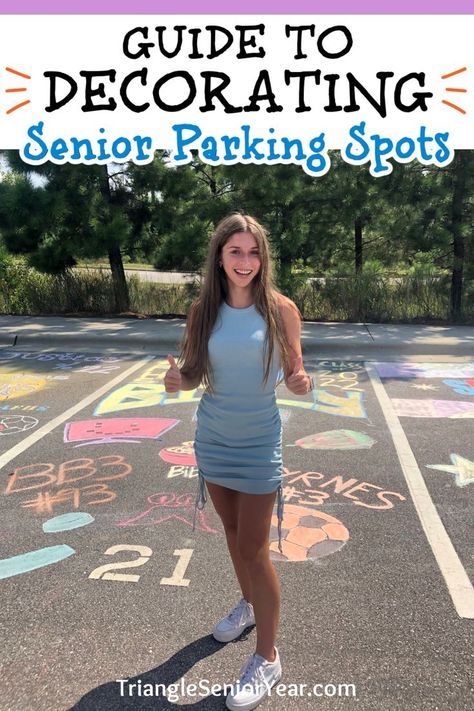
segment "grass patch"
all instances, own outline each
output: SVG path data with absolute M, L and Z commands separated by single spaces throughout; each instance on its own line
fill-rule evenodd
M 295 280 L 294 292 L 288 294 L 299 307 L 304 319 L 319 321 L 420 323 L 424 322 L 449 323 L 449 275 L 430 277 L 408 274 L 396 278 L 371 273 L 357 277 L 330 276 L 325 279 L 307 282 Z M 28 267 L 23 259 L 7 257 L 0 260 L 0 313 L 19 315 L 66 315 L 74 314 L 103 315 L 116 315 L 113 285 L 110 272 L 96 270 L 72 271 L 60 276 L 46 275 Z M 129 311 L 120 315 L 151 317 L 184 317 L 199 288 L 197 280 L 187 284 L 163 284 L 140 280 L 136 274 L 127 278 L 130 302 Z M 474 279 L 465 282 L 463 323 L 474 324 Z

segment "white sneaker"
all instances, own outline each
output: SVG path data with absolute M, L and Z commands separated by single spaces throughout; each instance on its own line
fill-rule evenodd
M 248 627 L 255 624 L 255 620 L 253 606 L 242 597 L 239 602 L 228 615 L 215 625 L 212 631 L 214 638 L 221 642 L 228 642 L 236 638 Z
M 270 662 L 260 655 L 256 653 L 250 656 L 240 671 L 242 675 L 239 681 L 231 690 L 226 699 L 226 707 L 232 711 L 249 711 L 254 708 L 265 698 L 272 686 L 278 682 L 282 675 L 282 670 L 278 651 L 275 646 L 276 657 L 274 661 Z

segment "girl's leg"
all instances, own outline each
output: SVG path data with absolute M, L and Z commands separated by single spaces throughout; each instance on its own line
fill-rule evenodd
M 252 591 L 250 583 L 250 579 L 246 563 L 242 559 L 239 552 L 237 542 L 237 535 L 239 502 L 240 492 L 212 483 L 206 482 L 207 489 L 217 513 L 221 519 L 224 527 L 228 547 L 238 581 L 242 591 L 242 595 L 248 602 L 252 603 Z
M 269 534 L 276 492 L 258 495 L 240 493 L 237 540 L 237 545 L 240 557 L 245 562 L 251 583 L 251 593 L 257 629 L 257 641 L 256 652 L 270 661 L 274 661 L 275 655 L 274 648 L 279 620 L 280 608 L 280 584 L 274 566 L 270 559 Z

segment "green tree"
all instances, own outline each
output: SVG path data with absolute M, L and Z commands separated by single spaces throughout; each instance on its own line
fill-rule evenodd
M 176 167 L 171 164 L 166 153 L 162 151 L 151 164 L 133 169 L 141 174 L 135 181 L 151 196 L 150 219 L 150 238 L 148 256 L 157 269 L 170 269 L 198 271 L 203 263 L 210 234 L 218 220 L 229 211 L 229 193 L 231 187 L 222 167 L 207 165 L 194 156 L 193 160 L 188 164 Z M 159 184 L 159 192 L 155 189 Z
M 397 223 L 401 228 L 405 238 L 405 258 L 410 262 L 416 254 L 425 253 L 430 255 L 435 265 L 451 271 L 450 302 L 450 319 L 455 320 L 462 318 L 462 311 L 465 271 L 469 276 L 472 272 L 472 253 L 474 218 L 474 151 L 459 150 L 450 165 L 443 169 L 432 166 L 424 166 L 417 163 L 411 163 L 406 166 L 399 166 L 387 184 L 397 208 Z
M 114 289 L 116 311 L 126 311 L 129 307 L 129 297 L 123 266 L 121 249 L 130 234 L 131 226 L 123 207 L 123 189 L 114 189 L 114 177 L 105 165 L 56 165 L 50 162 L 36 167 L 23 163 L 16 152 L 6 150 L 5 156 L 16 177 L 4 184 L 0 214 L 0 228 L 6 246 L 11 253 L 25 254 L 30 265 L 43 272 L 58 273 L 76 265 L 78 258 L 95 258 L 107 255 L 111 269 Z M 41 185 L 33 185 L 32 174 L 37 173 L 44 179 Z
M 474 186 L 474 151 L 461 150 L 457 152 L 452 163 L 452 194 L 451 199 L 449 229 L 452 239 L 452 267 L 450 301 L 450 315 L 453 320 L 459 320 L 462 315 L 463 291 L 465 265 L 466 245 L 468 238 L 472 239 L 472 235 L 474 224 L 474 202 L 473 198 Z

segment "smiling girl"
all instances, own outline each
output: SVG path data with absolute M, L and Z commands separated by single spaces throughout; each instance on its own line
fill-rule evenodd
M 279 549 L 281 553 L 281 528 L 283 512 L 282 479 L 282 425 L 276 401 L 275 387 L 283 380 L 293 394 L 304 395 L 312 389 L 312 380 L 303 368 L 300 338 L 301 322 L 299 311 L 293 302 L 278 291 L 273 282 L 268 239 L 265 229 L 253 217 L 235 212 L 220 222 L 210 242 L 206 266 L 206 276 L 199 296 L 190 308 L 180 358 L 181 368 L 169 354 L 170 367 L 165 376 L 166 392 L 195 389 L 202 381 L 206 388 L 197 409 L 197 425 L 194 445 L 199 475 L 196 508 L 202 509 L 206 502 L 206 489 L 223 524 L 230 555 L 243 597 L 229 614 L 213 627 L 213 635 L 218 641 L 227 642 L 238 637 L 243 630 L 255 623 L 257 630 L 256 650 L 242 667 L 240 681 L 227 696 L 226 703 L 230 710 L 255 708 L 281 676 L 280 658 L 275 643 L 280 611 L 280 585 L 270 556 L 269 537 L 274 502 L 277 495 Z

